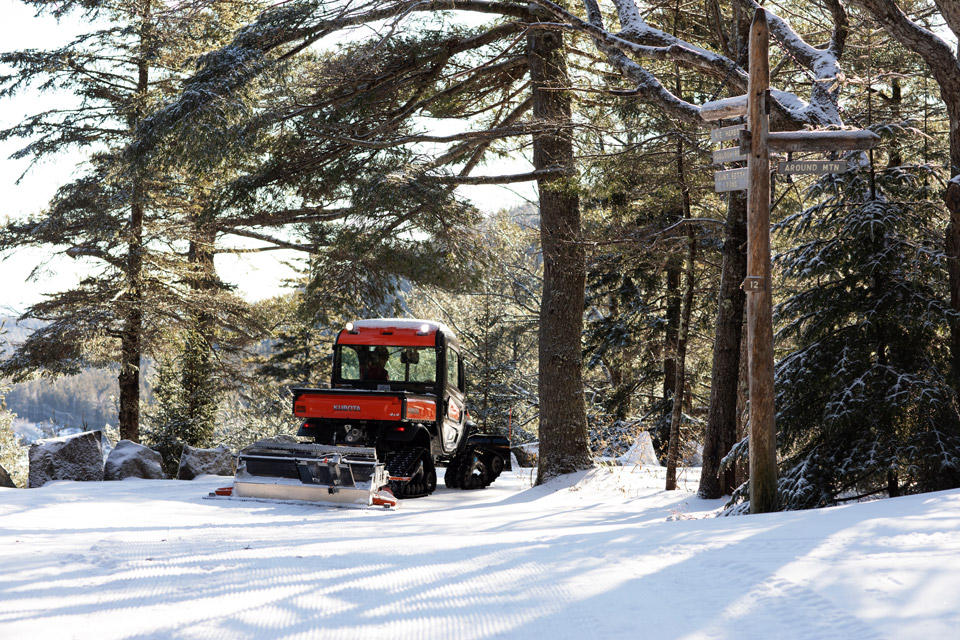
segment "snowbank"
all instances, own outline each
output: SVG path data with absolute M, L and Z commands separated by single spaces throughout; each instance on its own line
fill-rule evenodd
M 399 511 L 366 511 L 202 499 L 225 478 L 204 476 L 191 482 L 132 480 L 120 483 L 55 483 L 31 491 L 0 488 L 0 638 L 11 640 L 70 637 L 109 640 L 140 638 L 273 640 L 280 638 L 421 639 L 466 640 L 492 637 L 554 640 L 596 638 L 789 639 L 954 638 L 960 625 L 960 490 L 812 511 L 712 519 L 722 502 L 697 499 L 693 481 L 686 491 L 662 491 L 662 467 L 584 471 L 531 489 L 528 475 L 506 472 L 488 490 L 465 492 L 441 488 L 431 497 L 405 502 Z
M 650 433 L 643 430 L 625 454 L 618 458 L 618 462 L 625 466 L 647 465 L 656 466 L 661 466 L 655 454 Z

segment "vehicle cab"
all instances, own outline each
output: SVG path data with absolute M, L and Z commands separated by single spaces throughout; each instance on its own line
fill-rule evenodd
M 374 391 L 406 392 L 435 397 L 435 408 L 424 407 L 425 415 L 432 413 L 441 437 L 441 448 L 445 453 L 454 450 L 461 440 L 466 425 L 464 366 L 459 343 L 453 333 L 442 323 L 416 319 L 375 319 L 353 321 L 338 333 L 334 349 L 331 388 Z

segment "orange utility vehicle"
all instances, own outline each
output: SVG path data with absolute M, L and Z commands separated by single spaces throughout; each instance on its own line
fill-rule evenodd
M 465 407 L 465 378 L 460 346 L 452 332 L 442 324 L 423 320 L 381 319 L 348 323 L 335 340 L 331 388 L 298 388 L 293 390 L 293 413 L 303 420 L 297 435 L 307 442 L 291 443 L 260 441 L 240 453 L 232 495 L 240 497 L 301 500 L 365 506 L 396 506 L 396 498 L 414 498 L 429 495 L 437 488 L 437 465 L 446 465 L 445 484 L 449 488 L 476 489 L 490 485 L 510 463 L 509 440 L 501 435 L 476 433 Z

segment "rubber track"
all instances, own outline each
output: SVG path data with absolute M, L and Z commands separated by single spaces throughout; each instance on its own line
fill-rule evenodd
M 410 447 L 394 452 L 387 460 L 385 464 L 389 475 L 407 477 L 417 472 L 417 467 L 422 459 L 423 463 L 422 474 L 410 481 L 390 481 L 390 487 L 396 497 L 402 499 L 424 497 L 431 494 L 436 486 L 430 487 L 426 477 L 432 464 L 429 460 L 429 454 L 425 449 L 418 447 Z
M 467 490 L 480 489 L 489 486 L 497 476 L 491 474 L 488 461 L 486 460 L 489 456 L 475 446 L 469 446 L 452 459 L 443 478 L 447 487 Z M 465 486 L 464 481 L 467 477 L 469 471 L 471 477 L 477 462 L 482 470 L 479 483 L 471 479 L 469 486 Z

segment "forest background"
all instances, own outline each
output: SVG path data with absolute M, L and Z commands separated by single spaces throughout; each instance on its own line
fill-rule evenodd
M 745 92 L 746 32 L 758 3 L 752 0 L 595 3 L 427 2 L 38 1 L 27 1 L 36 12 L 81 25 L 76 37 L 55 47 L 4 53 L 0 98 L 40 91 L 72 94 L 75 104 L 38 110 L 0 132 L 2 141 L 20 141 L 14 156 L 42 174 L 45 160 L 80 153 L 76 171 L 41 211 L 8 219 L 0 233 L 4 258 L 39 248 L 83 266 L 81 278 L 29 307 L 7 337 L 8 405 L 24 407 L 57 393 L 94 428 L 109 420 L 123 437 L 155 445 L 173 467 L 181 444 L 243 443 L 292 428 L 285 388 L 325 382 L 334 333 L 350 318 L 404 315 L 446 321 L 465 345 L 472 414 L 480 426 L 541 443 L 540 480 L 622 453 L 643 429 L 650 432 L 661 460 L 676 466 L 684 442 L 704 443 L 703 495 L 743 497 L 747 435 L 742 280 L 745 274 L 745 205 L 742 193 L 714 194 L 709 133 L 697 105 Z M 960 285 L 957 174 L 960 169 L 960 68 L 956 60 L 960 9 L 945 0 L 792 1 L 769 2 L 774 129 L 868 127 L 884 138 L 877 150 L 843 155 L 852 170 L 822 177 L 776 175 L 772 199 L 780 506 L 801 509 L 849 500 L 960 486 Z M 217 269 L 217 256 L 281 251 L 291 254 L 292 292 L 251 303 Z M 482 212 L 462 189 L 490 185 L 536 185 L 535 204 Z M 18 469 L 16 445 L 2 444 L 3 464 Z

